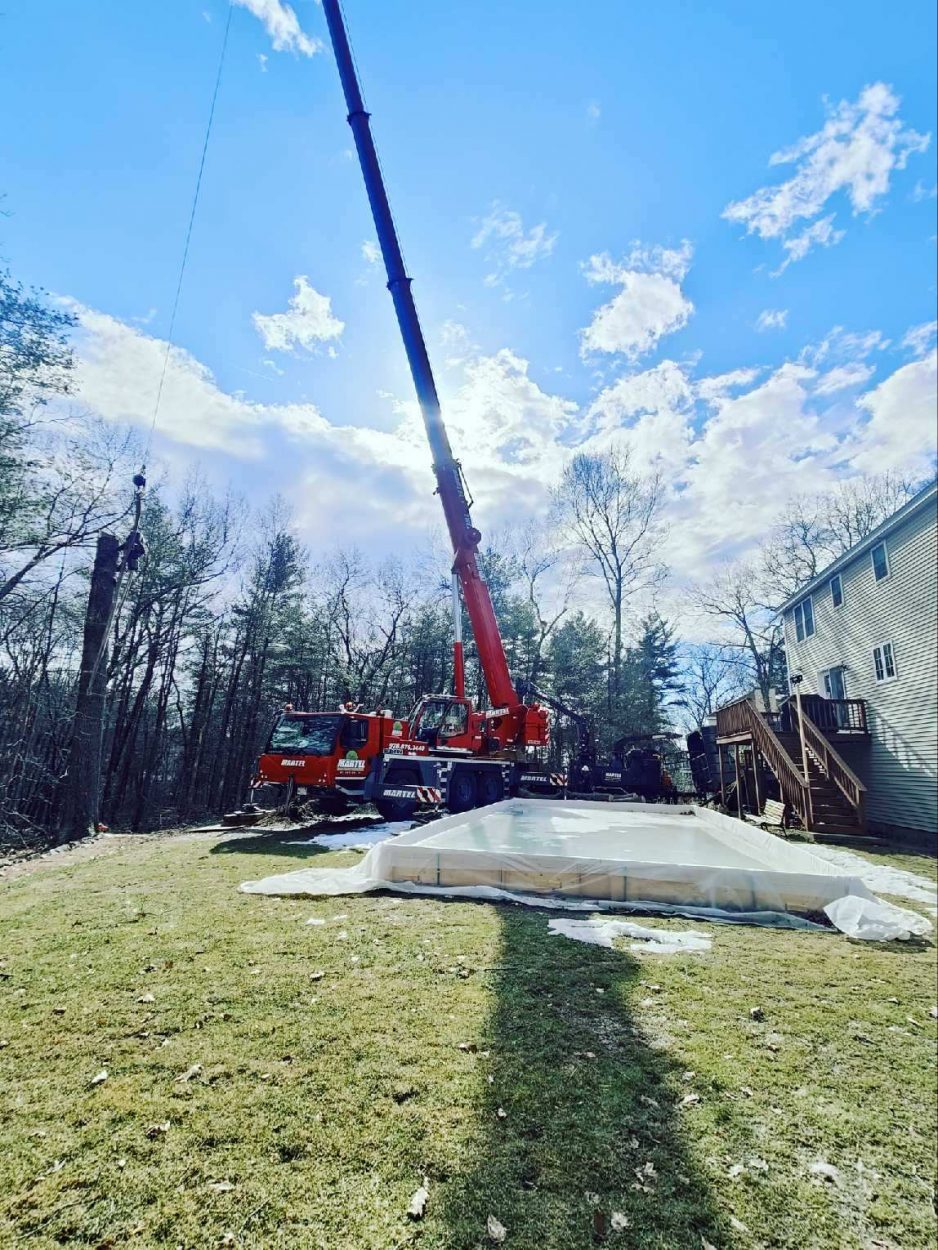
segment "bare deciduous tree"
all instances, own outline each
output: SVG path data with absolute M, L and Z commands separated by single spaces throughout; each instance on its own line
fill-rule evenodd
M 555 516 L 587 558 L 589 570 L 601 578 L 612 610 L 612 701 L 614 712 L 618 708 L 622 687 L 623 629 L 625 608 L 629 599 L 660 584 L 667 572 L 659 556 L 665 531 L 661 520 L 662 486 L 660 475 L 640 473 L 633 465 L 629 449 L 623 447 L 596 454 L 579 453 L 569 462 L 553 495 Z
M 915 493 L 916 482 L 893 473 L 862 475 L 842 481 L 831 490 L 822 494 L 798 496 L 790 501 L 761 549 L 762 579 L 769 597 L 776 604 L 781 603 L 835 559 L 864 538 Z
M 721 633 L 720 644 L 746 658 L 755 684 L 767 702 L 779 675 L 781 656 L 781 632 L 775 612 L 766 606 L 764 589 L 757 568 L 745 562 L 726 564 L 706 581 L 697 583 L 691 590 L 691 602 L 700 614 L 710 619 Z

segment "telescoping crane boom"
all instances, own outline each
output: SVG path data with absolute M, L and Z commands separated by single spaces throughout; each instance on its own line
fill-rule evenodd
M 512 680 L 488 587 L 478 567 L 478 549 L 482 537 L 471 521 L 470 503 L 459 463 L 454 457 L 442 416 L 437 390 L 411 287 L 413 283 L 406 271 L 370 127 L 370 116 L 364 106 L 339 0 L 322 0 L 348 111 L 348 121 L 352 130 L 395 309 L 432 454 L 434 471 L 454 554 L 453 572 L 458 577 L 491 704 L 518 714 L 521 737 L 525 738 L 523 708 Z
M 290 707 L 281 715 L 259 760 L 255 784 L 287 783 L 289 792 L 316 798 L 326 810 L 340 810 L 344 803 L 374 802 L 389 819 L 411 815 L 416 805 L 443 803 L 454 811 L 481 806 L 520 791 L 562 794 L 564 777 L 540 771 L 529 750 L 549 743 L 549 712 L 538 703 L 525 703 L 513 683 L 488 587 L 479 567 L 478 551 L 481 535 L 472 522 L 470 501 L 461 468 L 451 448 L 428 355 L 356 73 L 339 0 L 322 0 L 355 142 L 394 305 L 431 450 L 433 468 L 454 555 L 454 695 L 424 695 L 406 721 L 385 710 L 366 712 L 356 705 L 342 705 L 337 714 L 296 712 Z M 472 630 L 491 707 L 484 711 L 474 708 L 465 695 L 458 584 Z
M 323 6 L 338 67 L 348 113 L 391 293 L 433 459 L 433 468 L 454 553 L 454 570 L 459 580 L 492 705 L 510 707 L 520 703 L 512 681 L 488 588 L 479 570 L 477 554 L 481 535 L 472 523 L 470 504 L 458 460 L 454 457 L 442 416 L 437 390 L 411 287 L 413 281 L 407 274 L 370 127 L 370 116 L 364 107 L 339 0 L 324 0 Z

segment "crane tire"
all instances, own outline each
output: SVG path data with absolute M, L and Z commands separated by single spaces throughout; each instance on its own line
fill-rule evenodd
M 455 768 L 451 775 L 447 799 L 447 805 L 451 813 L 458 813 L 470 810 L 479 805 L 478 791 L 475 773 L 467 768 Z
M 503 781 L 500 773 L 493 770 L 485 770 L 479 775 L 478 790 L 478 807 L 484 807 L 499 802 L 503 799 L 504 795 Z

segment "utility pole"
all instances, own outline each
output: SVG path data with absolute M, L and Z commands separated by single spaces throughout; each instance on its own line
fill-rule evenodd
M 85 837 L 97 831 L 101 788 L 101 771 L 108 660 L 108 637 L 113 619 L 119 583 L 125 571 L 134 571 L 145 551 L 139 531 L 145 477 L 138 473 L 134 477 L 134 518 L 131 530 L 123 543 L 112 533 L 100 533 L 97 542 L 84 627 L 81 665 L 61 814 L 55 842 L 59 845 Z

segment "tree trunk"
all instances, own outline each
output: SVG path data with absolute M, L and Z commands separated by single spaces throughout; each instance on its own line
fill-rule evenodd
M 107 664 L 107 632 L 114 600 L 120 544 L 116 536 L 104 532 L 98 537 L 84 630 L 81 666 L 62 816 L 56 839 L 57 844 L 79 839 L 94 832 L 98 819 Z

